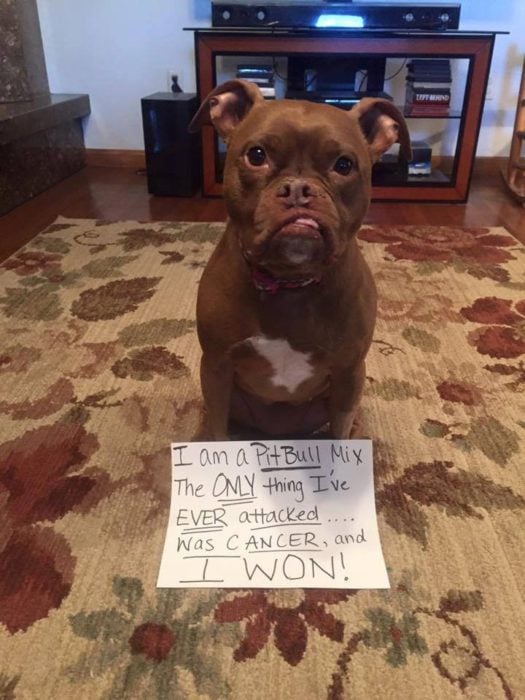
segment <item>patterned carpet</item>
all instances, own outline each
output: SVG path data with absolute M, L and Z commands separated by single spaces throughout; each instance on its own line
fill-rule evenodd
M 178 699 L 456 698 L 516 698 L 525 697 L 524 453 L 525 249 L 503 229 L 365 227 L 361 236 L 363 249 L 376 277 L 380 299 L 378 326 L 370 355 L 362 415 L 365 432 L 374 440 L 377 507 L 382 544 L 392 586 L 388 591 L 314 590 L 156 590 L 155 585 L 168 515 L 170 478 L 169 442 L 191 439 L 199 420 L 198 347 L 193 316 L 197 282 L 223 224 L 109 222 L 61 219 L 0 266 L 0 699 L 88 698 Z

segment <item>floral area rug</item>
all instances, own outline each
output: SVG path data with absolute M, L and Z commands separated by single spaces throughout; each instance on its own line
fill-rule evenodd
M 194 309 L 198 279 L 224 224 L 110 222 L 61 219 L 0 266 L 0 697 L 4 699 L 129 698 L 313 699 L 322 698 L 523 698 L 525 694 L 524 518 L 525 506 L 525 363 L 525 249 L 503 229 L 461 229 L 408 227 L 364 227 L 361 245 L 376 277 L 380 297 L 379 320 L 369 360 L 362 416 L 365 433 L 374 440 L 376 493 L 380 533 L 392 587 L 388 590 L 157 590 L 155 586 L 169 510 L 169 442 L 192 439 L 201 411 Z

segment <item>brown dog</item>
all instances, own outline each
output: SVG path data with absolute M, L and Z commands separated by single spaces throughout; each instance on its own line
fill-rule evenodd
M 370 202 L 372 164 L 397 140 L 406 158 L 410 157 L 410 143 L 404 119 L 391 102 L 379 99 L 363 99 L 349 113 L 330 106 L 292 100 L 265 101 L 255 84 L 235 79 L 216 88 L 204 101 L 190 128 L 212 123 L 228 146 L 224 176 L 224 195 L 229 217 L 227 227 L 202 276 L 197 303 L 197 328 L 202 349 L 201 382 L 207 414 L 207 432 L 212 439 L 227 439 L 229 418 L 273 436 L 313 432 L 329 422 L 333 438 L 350 438 L 365 378 L 365 358 L 372 339 L 376 312 L 376 289 L 370 272 L 355 239 Z

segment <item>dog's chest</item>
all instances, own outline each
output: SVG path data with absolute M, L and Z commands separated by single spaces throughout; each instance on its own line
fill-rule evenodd
M 325 381 L 325 375 L 313 353 L 299 351 L 293 348 L 288 340 L 283 338 L 270 338 L 263 335 L 256 335 L 247 339 L 237 347 L 233 355 L 237 378 L 243 387 L 271 401 L 297 400 L 319 390 L 319 384 Z
M 305 353 L 294 350 L 286 339 L 271 339 L 264 336 L 255 336 L 247 340 L 257 353 L 268 361 L 272 367 L 274 373 L 270 378 L 271 383 L 277 387 L 283 387 L 292 393 L 305 381 L 313 376 L 314 370 L 311 360 L 311 353 Z

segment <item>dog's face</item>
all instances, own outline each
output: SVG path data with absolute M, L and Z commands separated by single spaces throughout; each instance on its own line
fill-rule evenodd
M 339 255 L 347 240 L 358 228 L 366 212 L 370 195 L 370 176 L 371 164 L 366 143 L 357 126 L 345 113 L 337 108 L 303 102 L 286 101 L 281 103 L 275 101 L 263 103 L 253 108 L 233 132 L 229 142 L 224 180 L 224 192 L 229 214 L 241 236 L 244 249 L 257 264 L 279 276 L 294 274 L 306 275 L 318 272 L 318 268 L 329 264 L 334 257 Z
M 405 150 L 409 150 L 408 134 L 402 117 L 393 105 L 386 103 L 386 114 L 378 105 L 381 101 L 362 102 L 349 113 L 334 107 L 307 102 L 286 100 L 263 101 L 257 87 L 244 81 L 232 81 L 216 89 L 207 99 L 193 121 L 193 127 L 212 122 L 228 145 L 224 177 L 224 195 L 230 219 L 245 256 L 254 264 L 279 277 L 299 277 L 319 274 L 341 256 L 363 221 L 370 200 L 372 163 L 400 137 Z

